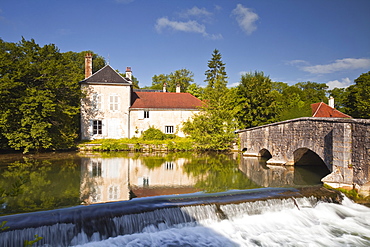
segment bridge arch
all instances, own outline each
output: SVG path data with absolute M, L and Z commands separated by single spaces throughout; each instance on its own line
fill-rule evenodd
M 244 156 L 263 156 L 266 149 L 273 156 L 267 162 L 268 164 L 279 165 L 298 165 L 304 168 L 305 158 L 310 156 L 317 160 L 319 163 L 324 162 L 327 168 L 331 173 L 322 179 L 323 182 L 333 187 L 350 188 L 357 188 L 362 194 L 370 195 L 370 168 L 369 164 L 370 150 L 370 119 L 351 119 L 307 117 L 303 118 L 293 119 L 284 121 L 237 131 L 240 142 L 240 146 Z
M 258 154 L 258 156 L 268 159 L 272 158 L 272 155 L 269 150 L 268 150 L 264 148 L 260 150 Z
M 306 166 L 304 165 L 319 166 L 325 166 L 331 173 L 331 167 L 328 166 L 319 154 L 309 148 L 303 147 L 301 148 L 299 148 L 294 151 L 293 154 L 294 165 L 300 165 Z

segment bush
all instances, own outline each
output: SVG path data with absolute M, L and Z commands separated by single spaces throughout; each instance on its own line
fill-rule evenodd
M 142 136 L 143 140 L 163 140 L 167 139 L 167 135 L 163 133 L 163 132 L 158 129 L 151 127 L 150 128 L 143 132 Z

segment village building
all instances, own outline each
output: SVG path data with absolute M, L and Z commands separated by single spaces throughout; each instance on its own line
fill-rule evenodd
M 312 116 L 312 117 L 316 117 L 335 118 L 352 118 L 352 117 L 346 114 L 345 114 L 334 108 L 334 98 L 331 96 L 330 95 L 329 101 L 329 105 L 328 105 L 323 102 L 322 102 L 311 104 Z
M 116 72 L 109 64 L 92 75 L 92 56 L 88 53 L 85 58 L 85 79 L 80 83 L 84 96 L 81 102 L 81 140 L 106 139 L 114 139 L 138 137 L 146 130 L 152 127 L 156 128 L 167 134 L 175 134 L 179 136 L 185 136 L 182 130 L 182 124 L 189 119 L 195 114 L 199 113 L 202 101 L 190 94 L 180 92 L 180 87 L 178 86 L 175 93 L 167 92 L 165 86 L 163 91 L 134 90 L 131 82 L 132 72 L 130 67 L 127 67 L 125 77 Z

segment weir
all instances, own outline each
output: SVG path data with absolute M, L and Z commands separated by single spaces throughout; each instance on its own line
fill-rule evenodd
M 178 224 L 189 223 L 194 223 L 204 220 L 212 220 L 219 221 L 241 213 L 258 214 L 274 206 L 277 210 L 288 208 L 313 207 L 319 199 L 334 202 L 341 202 L 341 197 L 335 192 L 319 188 L 315 196 L 311 188 L 302 189 L 284 188 L 265 188 L 240 191 L 232 191 L 210 194 L 199 193 L 176 196 L 163 196 L 151 198 L 135 199 L 130 201 L 126 201 L 75 207 L 55 210 L 14 215 L 0 217 L 0 222 L 7 221 L 8 229 L 0 233 L 0 245 L 5 247 L 22 246 L 24 240 L 32 240 L 36 234 L 44 238 L 35 244 L 39 246 L 68 246 L 103 240 L 113 237 L 141 232 L 149 227 L 154 228 L 170 228 Z M 301 199 L 307 195 L 311 196 L 307 199 Z

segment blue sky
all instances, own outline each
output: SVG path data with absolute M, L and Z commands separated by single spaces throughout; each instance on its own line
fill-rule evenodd
M 370 0 L 249 0 L 243 1 L 229 0 L 62 0 L 3 0 L 0 4 L 0 38 L 8 42 L 19 42 L 22 36 L 28 39 L 34 39 L 39 45 L 54 43 L 62 52 L 91 50 L 105 58 L 112 67 L 123 72 L 126 67 L 132 67 L 133 74 L 139 81 L 140 86 L 151 85 L 152 75 L 168 74 L 176 70 L 185 68 L 193 72 L 195 81 L 198 85 L 205 85 L 204 81 L 207 62 L 211 59 L 213 50 L 218 49 L 226 66 L 226 70 L 230 87 L 238 84 L 242 73 L 257 71 L 262 71 L 273 80 L 285 82 L 291 85 L 299 82 L 312 81 L 327 84 L 331 87 L 346 87 L 362 74 L 370 70 Z

